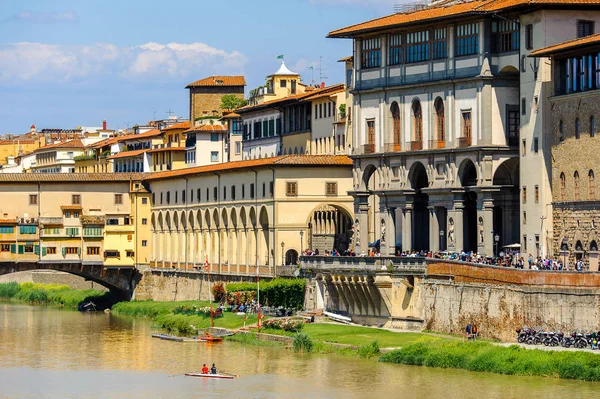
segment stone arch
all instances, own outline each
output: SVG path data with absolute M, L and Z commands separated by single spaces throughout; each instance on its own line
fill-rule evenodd
M 285 264 L 288 265 L 295 265 L 297 264 L 298 256 L 298 252 L 294 249 L 289 249 L 286 251 L 285 258 Z
M 190 211 L 189 211 L 187 219 L 188 219 L 188 225 L 190 230 L 194 230 L 195 226 L 195 224 L 194 211 L 192 210 Z
M 251 227 L 255 228 L 257 225 L 257 220 L 255 207 L 251 206 L 253 207 L 250 207 L 250 210 L 248 214 Z
M 430 186 L 429 185 L 429 180 L 427 172 L 425 166 L 419 161 L 412 164 L 409 170 L 408 177 L 408 184 L 412 189 L 416 190 Z
M 368 164 L 363 171 L 361 178 L 362 179 L 361 186 L 362 190 L 367 191 L 365 190 L 369 190 L 369 185 L 371 178 L 376 171 L 377 171 L 377 168 L 372 164 Z
M 477 186 L 478 178 L 478 174 L 477 169 L 474 164 L 472 160 L 467 158 L 468 159 L 463 160 L 460 165 L 458 171 L 458 180 L 461 186 L 466 187 L 473 186 Z
M 419 250 L 429 250 L 429 208 L 429 195 L 421 190 L 429 186 L 429 181 L 426 169 L 422 163 L 417 161 L 411 165 L 408 176 L 410 186 L 415 192 L 413 199 L 413 209 L 411 222 L 413 227 L 414 232 L 410 249 Z
M 504 66 L 500 71 L 499 74 L 502 75 L 506 76 L 507 75 L 519 75 L 519 70 L 517 67 L 510 65 L 506 65 L 508 66 Z
M 592 239 L 590 242 L 589 247 L 589 251 L 593 251 L 597 252 L 598 250 L 598 245 L 596 240 Z
M 151 226 L 152 230 L 156 230 L 157 229 L 157 225 L 156 216 L 155 212 L 152 212 L 151 217 Z
M 226 209 L 222 209 L 221 214 L 221 226 L 225 228 L 228 228 L 229 226 L 229 218 Z
M 159 212 L 158 214 L 157 221 L 157 225 L 158 229 L 162 231 L 164 228 L 164 220 L 162 212 Z
M 493 176 L 493 185 L 502 186 L 519 186 L 519 162 L 518 158 L 510 158 L 501 163 L 496 169 Z
M 204 213 L 204 224 L 208 230 L 209 229 L 210 229 L 212 225 L 211 221 L 210 212 L 207 208 Z
M 183 212 L 180 212 L 180 226 L 181 230 L 185 231 L 187 228 L 187 222 L 186 215 L 185 211 L 181 211 Z
M 212 222 L 215 228 L 217 228 L 221 227 L 220 219 L 219 214 L 217 209 L 215 207 L 212 212 Z
M 172 218 L 174 231 L 178 231 L 179 229 L 179 215 L 177 211 L 173 211 L 173 215 Z
M 171 231 L 173 226 L 172 225 L 171 220 L 171 216 L 169 211 L 167 211 L 165 217 L 165 227 L 167 231 Z
M 196 215 L 197 227 L 198 229 L 202 229 L 203 227 L 203 221 L 202 212 L 201 210 L 197 210 Z
M 314 208 L 308 215 L 306 222 L 308 227 L 307 234 L 308 246 L 312 249 L 319 249 L 320 251 L 337 249 L 339 251 L 343 251 L 349 249 L 353 238 L 353 232 L 352 228 L 353 224 L 352 213 L 342 205 L 323 203 Z

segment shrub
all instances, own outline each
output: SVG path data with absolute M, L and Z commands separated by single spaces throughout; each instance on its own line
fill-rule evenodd
M 213 297 L 215 301 L 216 302 L 220 303 L 226 297 L 226 293 L 225 288 L 223 283 L 216 283 L 218 284 L 214 284 L 212 289 L 213 293 Z
M 376 356 L 380 354 L 380 348 L 377 342 L 378 341 L 374 341 L 369 344 L 364 345 L 359 348 L 358 353 L 361 358 L 371 358 Z
M 305 322 L 301 319 L 286 319 L 283 318 L 279 319 L 270 319 L 263 322 L 263 327 L 273 329 L 282 330 L 290 332 L 299 332 L 303 329 Z
M 14 298 L 21 288 L 19 284 L 15 282 L 12 282 L 8 283 L 1 283 L 0 286 L 0 298 Z
M 260 303 L 263 305 L 296 309 L 303 309 L 306 283 L 305 279 L 285 279 L 277 278 L 269 282 L 261 284 L 260 291 Z M 246 297 L 251 293 L 257 294 L 257 284 L 253 283 L 232 283 L 225 286 L 228 294 L 228 303 L 235 305 L 239 305 L 244 298 L 241 294 L 236 297 L 235 293 L 245 293 Z M 242 303 L 249 303 L 251 300 Z
M 292 344 L 294 352 L 299 352 L 310 353 L 313 349 L 314 345 L 312 341 L 309 336 L 305 333 L 301 332 L 294 336 Z

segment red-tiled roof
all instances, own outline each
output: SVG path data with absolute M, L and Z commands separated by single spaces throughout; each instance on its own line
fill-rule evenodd
M 149 149 L 142 149 L 140 150 L 136 150 L 120 152 L 109 157 L 107 158 L 110 159 L 118 159 L 123 158 L 134 157 L 149 151 Z
M 0 173 L 0 183 L 26 183 L 49 182 L 79 182 L 92 181 L 109 183 L 120 182 L 127 182 L 131 180 L 141 180 L 149 174 L 143 173 Z
M 170 151 L 175 151 L 177 152 L 182 151 L 186 151 L 186 148 L 184 147 L 166 147 L 164 148 L 158 148 L 147 150 L 148 153 L 167 152 Z
M 20 139 L 17 138 L 9 140 L 4 140 L 0 141 L 0 145 L 7 145 L 26 144 L 34 144 L 38 141 L 30 139 Z
M 600 33 L 568 41 L 560 43 L 536 50 L 529 54 L 530 57 L 538 57 L 551 56 L 558 53 L 576 49 L 582 47 L 600 45 Z
M 146 132 L 138 134 L 132 134 L 120 137 L 118 141 L 120 142 L 123 141 L 141 139 L 145 138 L 149 138 L 162 135 L 164 133 L 158 129 L 153 129 Z
M 178 123 L 168 127 L 164 128 L 163 131 L 175 130 L 180 129 L 188 129 L 190 126 L 190 122 L 188 121 L 183 121 L 185 122 Z
M 409 12 L 397 13 L 368 21 L 332 31 L 328 35 L 328 37 L 337 38 L 351 37 L 357 34 L 370 32 L 383 29 L 397 28 L 408 25 L 434 21 L 440 19 L 462 17 L 470 15 L 478 15 L 486 13 L 492 13 L 518 7 L 533 6 L 587 6 L 600 5 L 600 0 L 475 0 L 467 2 L 463 2 L 443 1 L 432 5 L 426 8 Z
M 0 224 L 15 224 L 17 223 L 17 219 L 0 219 Z
M 240 118 L 240 115 L 234 112 L 230 112 L 222 117 L 221 119 L 225 119 Z
M 343 58 L 339 60 L 338 61 L 338 62 L 342 62 L 353 61 L 354 56 L 348 56 Z
M 245 86 L 246 84 L 244 76 L 211 76 L 191 83 L 186 86 L 186 88 L 205 86 Z
M 91 145 L 89 146 L 92 148 L 100 148 L 107 145 L 111 145 L 118 142 L 127 136 L 116 136 L 118 137 L 113 137 L 102 140 Z
M 49 149 L 62 149 L 79 148 L 84 149 L 82 148 L 86 148 L 80 139 L 75 139 L 68 141 L 64 141 L 42 147 L 35 150 L 35 152 L 43 151 Z
M 237 110 L 239 113 L 243 113 L 254 110 L 260 109 L 267 108 L 272 105 L 287 101 L 295 100 L 299 101 L 310 100 L 318 98 L 324 95 L 329 95 L 337 93 L 345 90 L 345 84 L 335 84 L 330 86 L 329 86 L 312 90 L 307 90 L 306 92 L 293 95 L 278 99 L 265 102 L 261 104 L 243 107 Z
M 225 132 L 227 131 L 227 127 L 222 125 L 210 125 L 206 124 L 201 126 L 192 128 L 185 131 L 185 133 L 194 132 Z
M 285 155 L 275 157 L 241 161 L 230 162 L 170 171 L 152 173 L 144 180 L 156 180 L 196 174 L 209 173 L 220 171 L 224 172 L 247 168 L 275 166 L 352 166 L 352 160 L 344 155 Z

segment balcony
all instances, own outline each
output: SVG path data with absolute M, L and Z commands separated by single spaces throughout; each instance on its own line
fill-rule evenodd
M 423 145 L 422 141 L 409 141 L 410 151 L 416 151 L 421 150 L 423 149 Z
M 63 224 L 63 218 L 61 217 L 41 217 L 37 220 L 39 220 L 39 224 L 43 226 L 46 225 L 51 225 L 62 226 Z
M 362 154 L 371 154 L 375 153 L 375 144 L 364 144 L 362 147 Z
M 429 143 L 429 149 L 444 149 L 445 147 L 445 141 L 443 140 L 430 140 Z
M 458 144 L 458 148 L 463 148 L 471 146 L 471 137 L 469 136 L 465 137 L 459 137 L 457 140 Z
M 81 225 L 105 225 L 106 221 L 106 220 L 105 216 L 95 215 L 84 215 L 80 216 Z
M 107 224 L 105 227 L 105 231 L 108 233 L 133 233 L 136 227 L 132 224 L 128 225 L 111 225 Z
M 401 144 L 397 143 L 386 143 L 384 146 L 384 151 L 387 152 L 400 152 L 401 150 Z

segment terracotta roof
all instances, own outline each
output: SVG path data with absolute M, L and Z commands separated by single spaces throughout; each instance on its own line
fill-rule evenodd
M 82 206 L 80 205 L 62 205 L 60 208 L 63 210 L 81 210 L 82 208 Z
M 90 145 L 91 148 L 100 148 L 106 145 L 110 145 L 119 142 L 119 141 L 128 136 L 116 136 L 118 137 L 114 137 L 108 138 Z
M 172 171 L 151 173 L 145 180 L 155 180 L 196 174 L 209 173 L 217 171 L 224 171 L 224 172 L 247 168 L 273 166 L 352 166 L 353 162 L 350 158 L 344 155 L 284 155 L 268 158 L 230 162 L 211 165 L 188 168 Z
M 338 61 L 338 62 L 342 62 L 353 61 L 354 56 L 348 56 L 343 58 L 339 60 Z
M 561 52 L 577 49 L 577 48 L 595 45 L 600 45 L 600 33 L 560 43 L 536 50 L 529 54 L 530 57 L 538 57 L 551 56 Z
M 583 6 L 600 5 L 600 0 L 473 0 L 475 1 L 463 2 L 444 1 L 432 5 L 426 8 L 410 12 L 397 13 L 350 26 L 336 30 L 330 32 L 327 36 L 333 38 L 346 38 L 351 37 L 357 34 L 370 32 L 383 29 L 397 28 L 408 25 L 433 21 L 439 19 L 471 15 L 477 15 L 505 10 L 519 7 L 532 6 Z
M 153 129 L 146 132 L 138 134 L 132 134 L 124 136 L 121 136 L 118 141 L 120 142 L 123 141 L 139 139 L 144 138 L 149 138 L 161 135 L 164 133 L 158 129 Z
M 309 93 L 310 95 L 307 96 L 302 99 L 302 101 L 306 101 L 313 100 L 318 98 L 330 96 L 345 91 L 345 85 L 343 84 L 336 84 L 338 85 L 328 86 L 329 90 L 326 90 Z
M 0 224 L 15 224 L 17 223 L 17 219 L 0 219 Z
M 141 149 L 139 150 L 125 151 L 117 153 L 107 158 L 110 159 L 117 159 L 131 157 L 137 156 L 146 152 L 150 150 L 148 149 Z
M 49 149 L 58 149 L 65 148 L 63 149 L 76 148 L 81 148 L 81 149 L 85 148 L 84 144 L 82 143 L 80 139 L 72 139 L 74 140 L 67 141 L 63 141 L 58 143 L 52 144 L 39 148 L 34 151 L 35 152 L 43 151 Z
M 184 147 L 166 147 L 164 148 L 158 148 L 147 150 L 148 153 L 167 152 L 170 151 L 186 151 L 186 148 Z
M 240 115 L 234 112 L 230 112 L 222 117 L 221 119 L 225 119 L 240 118 Z
M 193 132 L 226 132 L 227 130 L 226 126 L 220 125 L 203 125 L 201 126 L 192 128 L 185 131 L 184 132 L 184 133 Z
M 74 182 L 97 181 L 110 183 L 113 182 L 127 182 L 131 180 L 141 180 L 149 174 L 143 173 L 0 173 L 0 182 L 15 183 L 59 182 Z
M 164 128 L 163 131 L 173 130 L 180 129 L 187 129 L 190 127 L 190 123 L 189 121 L 185 121 L 185 122 L 178 123 L 168 127 Z
M 307 90 L 306 92 L 274 100 L 269 101 L 265 101 L 264 103 L 256 105 L 243 107 L 237 110 L 240 113 L 244 113 L 250 111 L 266 108 L 274 104 L 294 100 L 300 101 L 314 99 L 326 94 L 328 95 L 337 93 L 345 90 L 345 84 L 335 84 L 327 87 L 311 90 Z
M 245 86 L 246 84 L 244 76 L 212 76 L 193 82 L 187 85 L 186 88 L 205 86 Z

